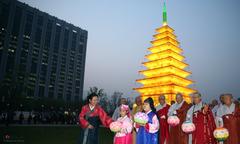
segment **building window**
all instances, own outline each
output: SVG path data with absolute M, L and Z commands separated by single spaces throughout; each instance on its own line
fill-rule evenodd
M 19 31 L 21 22 L 22 13 L 22 9 L 20 7 L 16 7 L 16 9 L 15 13 L 13 26 L 12 31 L 12 35 L 17 36 L 19 35 Z
M 57 25 L 56 28 L 55 38 L 54 43 L 54 52 L 57 53 L 59 48 L 60 39 L 61 31 L 61 26 Z
M 79 49 L 79 53 L 82 54 L 83 52 L 84 47 L 83 44 L 79 44 L 78 49 Z
M 31 73 L 36 73 L 37 69 L 37 63 L 34 61 L 32 61 L 31 68 Z
M 44 97 L 44 88 L 45 90 L 44 86 L 39 86 L 39 92 L 38 96 L 40 97 Z
M 39 45 L 41 41 L 41 39 L 42 29 L 39 27 L 37 27 L 35 34 L 35 41 L 34 42 Z
M 26 20 L 25 29 L 24 35 L 25 33 L 25 35 L 30 37 L 31 32 L 32 28 L 33 17 L 33 13 L 31 12 L 27 12 Z
M 0 3 L 0 22 L 1 20 L 0 24 L 0 28 L 7 28 L 9 13 L 9 5 L 3 4 L 5 3 Z
M 63 50 L 65 52 L 67 52 L 68 45 L 69 35 L 69 30 L 67 29 L 65 29 L 64 33 L 64 37 Z
M 71 50 L 75 51 L 76 43 L 77 37 L 77 33 L 73 32 L 72 39 L 72 43 Z

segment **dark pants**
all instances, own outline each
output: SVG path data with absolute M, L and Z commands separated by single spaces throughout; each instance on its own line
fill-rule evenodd
M 88 135 L 86 139 L 86 144 L 98 144 L 98 130 L 100 129 L 96 128 L 93 128 L 95 129 L 88 129 Z M 78 139 L 77 144 L 83 144 L 84 136 L 84 132 L 87 130 L 85 129 L 81 129 L 79 138 Z
M 83 144 L 84 138 L 84 134 L 86 130 L 88 130 L 86 141 L 86 144 L 96 144 L 100 143 L 98 141 L 98 133 L 99 129 L 100 121 L 98 116 L 94 117 L 90 117 L 87 119 L 90 124 L 95 128 L 91 129 L 83 129 L 81 127 L 80 134 L 77 144 Z

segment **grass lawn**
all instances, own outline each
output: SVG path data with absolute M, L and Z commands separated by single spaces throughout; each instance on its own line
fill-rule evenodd
M 80 129 L 78 126 L 9 126 L 11 127 L 0 126 L 0 136 L 1 134 L 0 144 L 76 144 L 79 135 Z M 111 144 L 114 142 L 112 142 L 114 134 L 108 129 L 104 128 L 100 128 L 99 134 L 99 140 L 100 144 Z M 8 141 L 5 139 L 8 138 Z

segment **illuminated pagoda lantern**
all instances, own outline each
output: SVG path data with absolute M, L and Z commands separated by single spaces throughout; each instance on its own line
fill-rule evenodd
M 155 103 L 158 104 L 158 97 L 162 94 L 164 94 L 166 98 L 166 102 L 169 103 L 173 100 L 175 101 L 176 93 L 182 93 L 185 101 L 190 102 L 190 94 L 197 91 L 189 87 L 193 82 L 193 81 L 186 78 L 192 73 L 185 70 L 185 68 L 189 65 L 184 62 L 184 56 L 181 55 L 183 51 L 180 47 L 180 43 L 177 41 L 177 37 L 175 36 L 174 31 L 169 25 L 168 27 L 167 19 L 167 15 L 166 6 L 164 2 L 163 13 L 163 25 L 159 28 L 156 29 L 156 33 L 154 36 L 154 40 L 150 42 L 152 43 L 152 47 L 148 48 L 151 54 L 145 55 L 148 61 L 141 63 L 147 68 L 144 70 L 138 72 L 145 77 L 142 79 L 135 80 L 143 86 L 133 89 L 139 92 L 143 100 L 149 97 L 152 97 Z

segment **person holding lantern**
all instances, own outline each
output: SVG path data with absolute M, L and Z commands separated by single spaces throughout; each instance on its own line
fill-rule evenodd
M 159 121 L 155 112 L 156 112 L 156 110 L 154 106 L 154 102 L 152 98 L 150 97 L 144 100 L 143 109 L 145 113 L 145 116 L 146 114 L 148 119 L 145 124 L 136 122 L 135 117 L 136 119 L 136 114 L 134 117 L 135 122 L 134 125 L 137 131 L 137 136 L 136 143 L 139 144 L 158 144 L 158 135 L 159 125 Z
M 133 127 L 131 118 L 130 114 L 130 110 L 128 106 L 129 105 L 125 105 L 123 103 L 120 107 L 120 116 L 117 120 L 117 122 L 119 122 L 121 124 L 120 129 L 121 127 L 120 131 L 118 131 L 115 135 L 114 140 L 114 144 L 132 144 L 132 131 Z M 110 123 L 110 127 L 111 129 L 111 125 Z
M 173 116 L 175 116 L 174 115 L 178 117 L 180 121 L 178 125 L 174 126 L 170 126 L 169 137 L 169 139 L 168 144 L 186 144 L 188 143 L 187 134 L 182 131 L 181 126 L 184 121 L 185 121 L 187 113 L 187 109 L 188 110 L 190 106 L 186 101 L 185 102 L 181 93 L 177 93 L 179 94 L 176 94 L 176 103 L 173 104 L 169 109 L 168 113 L 168 117 Z
M 139 96 L 135 98 L 135 104 L 133 106 L 132 112 L 132 116 L 133 116 L 138 112 L 142 112 L 143 110 L 143 106 L 141 96 Z M 133 144 L 136 144 L 136 132 L 137 131 L 133 130 Z
M 192 122 L 195 126 L 196 130 L 191 133 L 193 134 L 189 134 L 189 144 L 215 144 L 217 143 L 213 135 L 213 131 L 214 131 L 216 127 L 214 119 L 214 117 L 211 110 L 208 105 L 204 104 L 201 99 L 201 94 L 197 92 L 192 94 L 192 100 L 193 104 L 187 113 L 187 121 L 192 121 Z
M 239 144 L 240 142 L 240 110 L 239 106 L 234 103 L 233 101 L 232 94 L 223 94 L 224 97 L 223 98 L 224 104 L 220 106 L 218 110 L 217 111 L 217 119 L 222 123 L 221 125 L 225 127 L 228 131 L 229 132 L 229 136 L 224 142 L 224 144 Z
M 169 134 L 169 124 L 167 122 L 167 117 L 168 111 L 170 107 L 171 106 L 167 104 L 165 100 L 165 96 L 164 95 L 160 95 L 159 99 L 158 99 L 160 104 L 156 107 L 157 113 L 157 115 L 159 119 L 160 128 L 159 135 L 159 144 L 166 144 L 168 142 Z
M 79 122 L 81 129 L 80 137 L 79 139 L 79 143 L 84 144 L 98 144 L 98 129 L 101 122 L 105 127 L 109 127 L 110 123 L 114 122 L 113 121 L 110 117 L 108 117 L 106 113 L 98 104 L 98 96 L 96 93 L 91 93 L 87 98 L 87 102 L 89 103 L 83 106 L 79 115 Z

